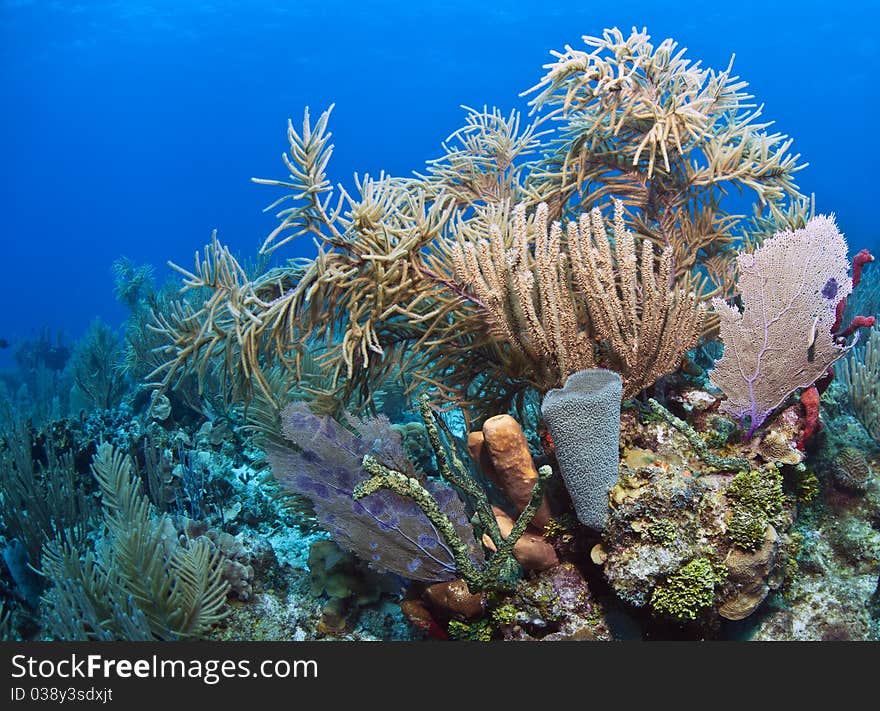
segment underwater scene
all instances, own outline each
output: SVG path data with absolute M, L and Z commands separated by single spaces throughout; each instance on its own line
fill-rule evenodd
M 0 98 L 3 104 L 3 317 L 0 321 L 0 637 L 4 640 L 514 641 L 639 640 L 870 641 L 880 640 L 880 322 L 880 233 L 871 218 L 877 174 L 870 154 L 880 43 L 868 30 L 880 14 L 865 4 L 804 2 L 707 7 L 644 1 L 601 7 L 572 3 L 350 3 L 109 1 L 89 3 L 1 0 L 0 5 Z

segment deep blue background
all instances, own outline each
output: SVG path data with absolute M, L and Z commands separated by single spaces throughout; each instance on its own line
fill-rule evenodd
M 260 211 L 281 193 L 249 182 L 252 176 L 283 179 L 286 120 L 301 121 L 303 106 L 310 105 L 313 116 L 336 101 L 332 124 L 336 149 L 330 177 L 350 185 L 353 172 L 408 174 L 439 153 L 441 141 L 462 122 L 461 106 L 524 107 L 518 93 L 536 83 L 551 49 L 582 45 L 579 37 L 611 27 L 647 26 L 656 42 L 671 35 L 707 66 L 723 69 L 735 51 L 735 68 L 781 131 L 795 137 L 794 150 L 812 165 L 798 176 L 803 193 L 815 192 L 820 212 L 835 212 L 853 250 L 880 243 L 875 225 L 879 47 L 874 31 L 879 12 L 860 2 L 755 2 L 711 3 L 538 1 L 527 4 L 512 2 L 285 2 L 277 0 L 194 2 L 179 0 L 74 3 L 0 0 L 0 232 L 2 259 L 0 338 L 15 340 L 48 325 L 76 338 L 96 315 L 117 324 L 125 312 L 114 300 L 110 264 L 120 255 L 155 264 L 161 281 L 168 258 L 188 267 L 213 229 L 242 256 L 253 255 L 276 221 Z M 287 256 L 310 253 L 310 242 L 288 248 Z

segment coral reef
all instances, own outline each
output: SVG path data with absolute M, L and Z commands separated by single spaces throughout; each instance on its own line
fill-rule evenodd
M 606 29 L 600 37 L 584 36 L 585 51 L 566 46 L 546 68 L 548 73 L 529 91 L 538 92 L 531 102 L 535 110 L 548 110 L 542 120 L 559 122 L 549 149 L 534 172 L 534 190 L 542 197 L 551 196 L 557 212 L 573 200 L 581 212 L 590 209 L 610 194 L 621 198 L 630 208 L 637 231 L 664 247 L 672 245 L 676 271 L 681 275 L 702 261 L 723 294 L 732 291 L 730 262 L 735 255 L 735 232 L 743 220 L 725 211 L 723 198 L 731 188 L 752 190 L 767 214 L 756 226 L 758 233 L 767 234 L 769 225 L 800 225 L 809 206 L 794 184 L 799 156 L 788 153 L 792 140 L 782 134 L 766 132 L 769 123 L 759 123 L 761 110 L 750 103 L 745 82 L 732 74 L 732 62 L 723 72 L 703 67 L 689 59 L 672 38 L 653 45 L 646 30 L 633 28 L 628 37 L 618 28 Z
M 740 78 L 693 63 L 671 38 L 654 44 L 646 31 L 612 29 L 558 53 L 530 91 L 532 115 L 467 109 L 464 121 L 420 174 L 356 178 L 351 191 L 331 180 L 330 110 L 287 127 L 286 180 L 255 180 L 284 191 L 272 206 L 279 220 L 252 264 L 240 259 L 213 234 L 191 270 L 176 266 L 184 288 L 154 286 L 152 267 L 121 258 L 113 266 L 117 298 L 129 312 L 121 337 L 98 320 L 75 344 L 45 333 L 15 345 L 15 369 L 0 376 L 0 632 L 4 639 L 135 640 L 345 640 L 880 639 L 880 451 L 877 422 L 880 340 L 868 250 L 852 256 L 832 217 L 818 216 L 793 181 L 802 166 L 787 136 L 767 131 Z M 284 259 L 290 241 L 309 235 L 319 248 L 314 259 Z M 751 221 L 732 213 L 731 191 L 754 203 Z

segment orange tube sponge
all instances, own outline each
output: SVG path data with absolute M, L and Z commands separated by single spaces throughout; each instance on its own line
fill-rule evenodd
M 489 418 L 484 424 L 481 433 L 470 433 L 468 440 L 468 447 L 471 454 L 479 463 L 483 470 L 516 507 L 517 512 L 521 512 L 527 505 L 538 477 L 524 432 L 518 422 L 512 416 L 504 414 Z M 551 516 L 545 499 L 529 525 L 538 530 L 542 530 Z

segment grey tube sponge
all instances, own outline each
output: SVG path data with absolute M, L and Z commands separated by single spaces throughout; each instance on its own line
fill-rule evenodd
M 561 473 L 581 523 L 597 530 L 605 528 L 609 510 L 608 492 L 618 479 L 620 418 L 622 380 L 618 374 L 604 369 L 588 369 L 575 372 L 566 381 L 563 388 L 550 390 L 543 399 L 541 410 L 554 443 Z

